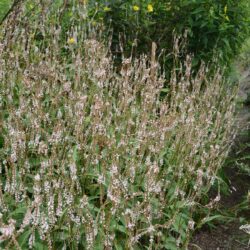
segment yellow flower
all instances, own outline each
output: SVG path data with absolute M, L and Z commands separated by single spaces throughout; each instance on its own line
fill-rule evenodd
M 134 12 L 135 11 L 139 11 L 140 10 L 139 6 L 135 5 L 133 7 Z
M 75 44 L 76 42 L 76 40 L 72 37 L 68 39 L 68 44 Z
M 230 20 L 228 16 L 226 15 L 225 14 L 225 18 L 229 23 Z
M 150 14 L 151 11 L 152 13 L 154 9 L 153 8 L 152 4 L 148 4 L 147 9 L 147 10 Z
M 227 5 L 225 5 L 224 10 L 225 15 L 227 12 Z
M 106 6 L 102 9 L 106 12 L 112 11 L 111 10 L 111 8 Z

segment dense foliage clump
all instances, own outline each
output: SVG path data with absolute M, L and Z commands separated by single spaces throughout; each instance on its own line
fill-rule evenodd
M 115 68 L 110 46 L 101 36 L 89 26 L 87 6 L 81 2 L 74 4 L 72 8 L 65 6 L 58 7 L 58 1 L 28 1 L 12 12 L 1 27 L 0 62 L 0 106 L 1 110 L 0 159 L 0 246 L 7 249 L 170 249 L 185 248 L 194 229 L 209 220 L 209 211 L 220 199 L 219 189 L 214 198 L 205 203 L 200 201 L 216 181 L 216 175 L 228 152 L 232 134 L 234 106 L 233 94 L 227 91 L 220 69 L 212 76 L 208 74 L 208 68 L 203 64 L 196 75 L 192 74 L 192 58 L 188 55 L 182 63 L 178 63 L 180 41 L 176 38 L 173 51 L 175 61 L 167 88 L 156 57 L 156 45 L 152 44 L 151 57 L 143 55 L 137 58 L 122 56 L 121 68 Z M 67 18 L 72 21 L 65 26 Z M 165 91 L 165 98 L 160 94 Z
M 130 55 L 132 50 L 134 55 L 146 54 L 152 42 L 156 42 L 158 46 L 157 53 L 161 54 L 163 49 L 165 51 L 164 55 L 161 59 L 161 63 L 167 71 L 171 70 L 173 61 L 172 50 L 174 43 L 173 34 L 183 35 L 186 32 L 188 40 L 186 51 L 182 51 L 183 60 L 185 54 L 193 54 L 193 58 L 192 63 L 197 71 L 201 62 L 211 63 L 215 55 L 221 66 L 228 66 L 239 53 L 243 42 L 250 35 L 250 4 L 248 0 L 241 0 L 237 1 L 231 0 L 171 0 L 167 1 L 163 0 L 145 0 L 141 1 L 131 0 L 118 0 L 114 1 L 94 0 L 71 1 L 54 0 L 52 8 L 60 9 L 61 13 L 60 21 L 63 29 L 67 30 L 72 23 L 81 25 L 82 19 L 88 19 L 94 26 L 102 24 L 107 37 L 112 37 L 112 41 L 111 52 L 117 56 L 117 61 L 121 63 L 121 54 Z M 4 16 L 12 3 L 18 3 L 18 1 L 8 0 L 3 0 L 0 4 L 0 19 Z M 77 1 L 80 6 L 85 6 L 86 11 L 82 17 L 73 15 L 72 8 Z M 37 11 L 35 2 L 25 0 L 29 8 L 29 13 Z
M 187 30 L 188 40 L 188 44 L 187 48 L 188 52 L 194 54 L 193 66 L 199 64 L 201 60 L 208 62 L 212 60 L 214 53 L 218 57 L 221 65 L 228 65 L 235 56 L 239 53 L 242 43 L 249 34 L 250 29 L 249 14 L 249 0 L 243 0 L 236 1 L 228 0 L 171 0 L 167 1 L 163 0 L 152 0 L 136 1 L 132 0 L 124 1 L 120 0 L 116 1 L 87 1 L 91 9 L 91 14 L 95 20 L 100 22 L 104 21 L 105 25 L 113 32 L 113 51 L 120 51 L 119 44 L 122 41 L 127 49 L 127 53 L 130 53 L 132 46 L 136 44 L 135 53 L 147 53 L 148 49 L 152 41 L 158 44 L 159 53 L 162 49 L 166 50 L 166 54 L 171 53 L 173 45 L 173 31 L 181 35 Z M 172 59 L 165 58 L 166 67 L 171 67 Z

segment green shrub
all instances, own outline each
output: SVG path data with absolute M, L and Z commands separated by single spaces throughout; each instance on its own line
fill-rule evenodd
M 250 30 L 249 13 L 249 0 L 241 0 L 237 1 L 231 0 L 172 0 L 168 1 L 162 0 L 148 0 L 140 1 L 132 0 L 124 1 L 120 0 L 114 1 L 88 1 L 96 20 L 103 20 L 107 27 L 111 27 L 113 34 L 113 51 L 120 51 L 119 44 L 121 41 L 130 54 L 132 44 L 136 41 L 137 46 L 134 50 L 139 54 L 143 52 L 146 53 L 152 41 L 157 42 L 159 52 L 163 49 L 170 54 L 173 46 L 173 33 L 182 34 L 186 31 L 188 32 L 188 53 L 192 53 L 195 57 L 193 63 L 196 64 L 202 60 L 206 62 L 211 61 L 215 54 L 220 61 L 220 65 L 227 65 L 239 52 L 242 43 L 248 35 Z M 135 10 L 133 6 L 139 7 Z
M 86 8 L 79 3 L 72 10 L 63 7 L 58 11 L 59 1 L 38 1 L 31 0 L 5 22 L 0 31 L 0 83 L 1 133 L 0 156 L 0 247 L 6 249 L 177 249 L 187 246 L 190 235 L 196 226 L 211 220 L 208 216 L 208 212 L 219 199 L 219 195 L 205 204 L 200 203 L 201 197 L 205 195 L 213 184 L 218 170 L 221 166 L 228 151 L 232 131 L 234 104 L 232 95 L 226 91 L 222 76 L 219 71 L 212 77 L 207 75 L 208 69 L 203 65 L 196 76 L 192 76 L 191 57 L 185 58 L 185 64 L 173 65 L 172 75 L 168 90 L 163 88 L 165 81 L 155 57 L 155 45 L 152 46 L 151 57 L 141 56 L 137 59 L 123 57 L 121 70 L 115 69 L 109 47 L 97 38 L 100 36 L 88 28 L 89 22 L 86 18 Z M 178 51 L 179 41 L 175 40 L 175 58 L 179 57 Z M 167 92 L 167 96 L 160 101 L 159 97 L 162 90 Z M 203 218 L 197 219 L 197 209 L 202 209 Z M 61 26 L 65 20 L 70 20 L 73 25 Z
M 211 62 L 215 55 L 221 66 L 225 65 L 229 65 L 234 57 L 239 54 L 243 42 L 250 35 L 250 5 L 248 0 L 241 0 L 237 1 L 231 0 L 171 0 L 167 1 L 161 0 L 145 0 L 141 1 L 131 0 L 113 0 L 109 1 L 101 0 L 97 1 L 89 0 L 83 0 L 79 2 L 87 7 L 86 17 L 91 19 L 93 24 L 100 23 L 104 23 L 106 31 L 109 35 L 112 33 L 112 52 L 120 59 L 122 45 L 124 54 L 128 56 L 133 46 L 134 55 L 139 55 L 147 52 L 150 47 L 152 42 L 156 42 L 159 55 L 163 49 L 166 56 L 161 57 L 167 71 L 171 69 L 173 61 L 171 55 L 173 44 L 173 34 L 183 35 L 187 31 L 187 40 L 186 53 L 190 53 L 194 55 L 193 62 L 193 66 L 198 65 L 199 67 L 201 61 Z M 75 0 L 68 1 L 65 5 L 62 0 L 56 0 L 57 7 L 63 9 L 70 9 Z M 63 23 L 62 28 L 72 25 L 72 17 L 69 12 L 62 17 Z M 4 0 L 1 4 L 1 8 L 0 16 L 7 11 L 11 1 Z M 81 19 L 75 19 L 74 22 L 80 24 Z

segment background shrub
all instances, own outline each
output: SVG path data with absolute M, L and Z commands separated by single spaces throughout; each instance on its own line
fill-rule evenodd
M 238 53 L 242 43 L 249 34 L 250 27 L 249 16 L 249 0 L 243 0 L 236 1 L 232 0 L 169 0 L 171 1 L 152 0 L 136 1 L 132 0 L 124 1 L 120 0 L 114 1 L 88 1 L 96 20 L 104 20 L 105 26 L 111 28 L 113 35 L 113 51 L 120 51 L 119 44 L 121 41 L 125 47 L 126 53 L 130 53 L 132 44 L 136 41 L 135 53 L 147 53 L 148 48 L 153 41 L 157 43 L 159 52 L 165 48 L 166 54 L 171 53 L 173 45 L 173 33 L 182 34 L 187 30 L 188 40 L 187 52 L 194 54 L 193 64 L 196 65 L 202 60 L 206 62 L 211 61 L 215 53 L 219 60 L 221 65 L 227 65 Z M 166 63 L 167 66 L 171 68 L 171 64 Z M 164 60 L 168 63 L 168 58 Z
M 152 42 L 156 42 L 159 55 L 164 48 L 165 54 L 161 60 L 168 72 L 171 70 L 173 61 L 171 54 L 173 46 L 173 33 L 182 35 L 187 31 L 187 40 L 186 53 L 190 53 L 194 55 L 193 62 L 193 66 L 199 66 L 201 61 L 211 62 L 215 54 L 221 66 L 225 65 L 229 65 L 232 60 L 238 54 L 244 40 L 249 36 L 250 26 L 250 5 L 248 0 L 241 0 L 237 1 L 229 0 L 171 0 L 167 1 L 157 0 L 145 0 L 141 1 L 131 0 L 115 0 L 108 1 L 100 0 L 96 1 L 90 0 L 86 0 L 80 1 L 80 4 L 87 7 L 87 12 L 80 18 L 73 17 L 70 11 L 72 5 L 75 1 L 66 1 L 56 0 L 55 2 L 58 9 L 64 9 L 63 14 L 60 21 L 63 23 L 62 28 L 71 26 L 73 21 L 80 24 L 82 18 L 88 18 L 95 25 L 103 22 L 108 38 L 112 32 L 112 51 L 117 57 L 118 63 L 121 58 L 121 52 L 128 56 L 131 52 L 132 46 L 134 55 L 139 55 L 142 53 L 147 53 Z M 1 3 L 0 19 L 9 8 L 13 1 L 9 0 L 3 0 Z M 33 3 L 29 5 L 34 7 Z

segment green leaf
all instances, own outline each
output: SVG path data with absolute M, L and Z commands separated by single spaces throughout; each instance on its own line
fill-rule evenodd
M 22 249 L 26 249 L 23 247 L 26 246 L 28 241 L 28 239 L 32 231 L 30 230 L 32 229 L 29 229 L 27 230 L 19 236 L 18 241 L 19 244 Z
M 78 157 L 78 151 L 77 146 L 75 146 L 73 152 L 73 158 L 75 162 L 77 162 L 79 158 Z
M 176 250 L 178 249 L 176 245 L 176 239 L 172 237 L 168 237 L 165 241 L 164 239 L 164 243 L 165 249 L 170 250 Z
M 39 242 L 35 242 L 34 247 L 35 250 L 47 250 L 48 248 L 46 245 Z
M 124 248 L 123 244 L 122 246 L 121 243 L 115 242 L 115 249 L 118 250 L 123 250 Z
M 21 214 L 25 214 L 26 210 L 27 212 L 27 207 L 25 206 L 21 207 L 19 207 L 16 209 L 11 213 L 10 214 L 11 217 L 15 217 Z
M 168 93 L 169 92 L 169 88 L 163 88 L 162 87 L 161 92 L 165 93 Z
M 207 223 L 220 218 L 221 219 L 225 217 L 221 215 L 212 215 L 214 216 L 210 216 L 206 218 L 202 221 L 202 225 L 206 224 Z
M 125 234 L 127 233 L 126 227 L 121 225 L 117 225 L 116 228 L 117 230 Z

